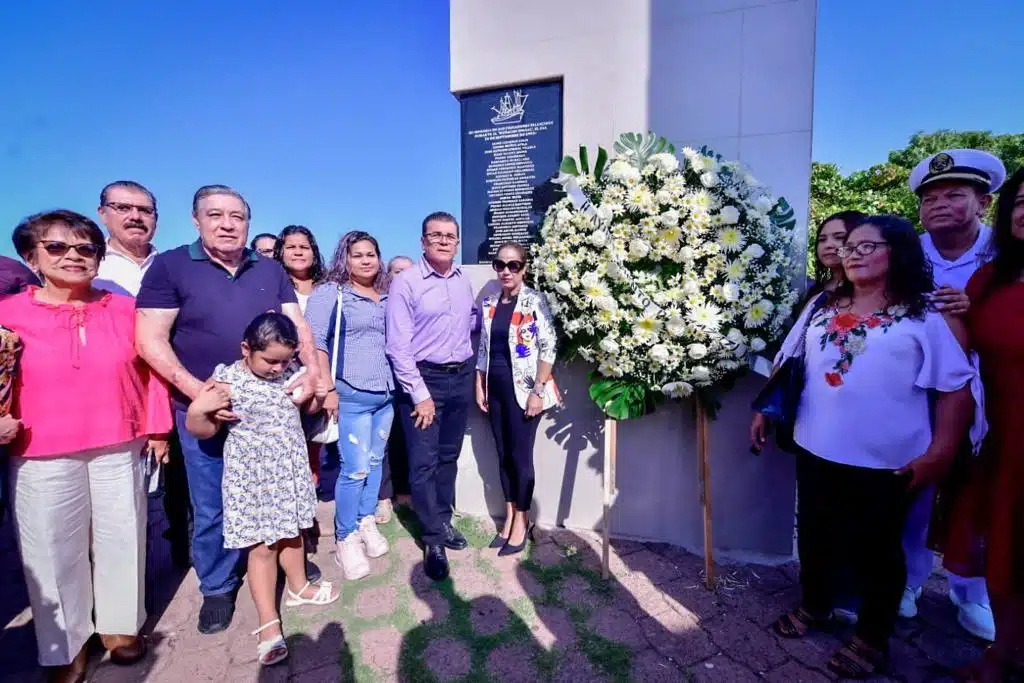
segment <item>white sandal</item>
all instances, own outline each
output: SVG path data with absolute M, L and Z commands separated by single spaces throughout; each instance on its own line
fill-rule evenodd
M 288 586 L 286 589 L 287 597 L 285 603 L 286 606 L 292 607 L 304 605 L 310 605 L 321 606 L 333 603 L 340 598 L 340 592 L 333 592 L 333 583 L 322 579 L 318 585 L 317 591 L 312 598 L 307 598 L 301 597 L 305 590 L 313 584 L 309 580 L 297 593 L 293 593 Z
M 288 657 L 289 653 L 286 642 L 282 634 L 275 639 L 264 641 L 258 641 L 258 660 L 261 666 L 270 666 L 279 663 Z M 281 623 L 280 619 L 275 619 L 259 627 L 251 634 L 258 637 L 261 632 L 273 626 Z

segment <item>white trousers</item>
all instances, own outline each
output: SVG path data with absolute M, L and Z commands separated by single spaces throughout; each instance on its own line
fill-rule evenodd
M 68 665 L 93 633 L 112 635 L 137 635 L 145 620 L 144 588 L 145 570 L 147 498 L 143 488 L 144 462 L 140 455 L 146 440 L 141 439 L 111 447 L 50 458 L 11 458 L 11 496 L 14 524 L 24 567 L 41 666 Z

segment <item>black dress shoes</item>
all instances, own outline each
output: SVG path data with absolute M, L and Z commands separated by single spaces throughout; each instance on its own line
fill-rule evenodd
M 498 552 L 498 556 L 508 556 L 520 553 L 524 550 L 533 535 L 533 525 L 530 525 L 528 528 L 523 540 L 520 544 L 513 545 L 506 541 Z
M 468 541 L 462 534 L 449 523 L 444 526 L 445 539 L 444 540 L 444 546 L 449 549 L 456 550 L 462 550 L 468 547 Z
M 498 534 L 493 538 L 488 547 L 492 549 L 499 549 L 503 547 L 506 543 L 507 539 L 500 534 Z
M 427 576 L 435 581 L 439 581 L 443 580 L 449 576 L 449 564 L 444 545 L 429 545 L 425 547 L 424 560 L 424 570 Z

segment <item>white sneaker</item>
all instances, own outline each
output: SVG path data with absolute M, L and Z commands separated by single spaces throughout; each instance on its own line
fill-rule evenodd
M 958 607 L 958 622 L 965 631 L 978 638 L 990 642 L 994 642 L 996 633 L 994 618 L 991 607 L 977 603 L 960 601 L 954 597 L 951 590 L 950 595 L 952 600 Z
M 912 588 L 908 586 L 904 590 L 902 598 L 900 602 L 898 613 L 900 617 L 907 619 L 913 618 L 918 615 L 918 609 L 917 602 L 922 594 L 922 588 Z
M 389 550 L 389 544 L 387 540 L 378 530 L 374 516 L 370 515 L 362 519 L 359 524 L 359 535 L 365 546 L 367 556 L 371 558 L 376 558 L 386 554 Z
M 352 533 L 343 540 L 337 541 L 335 561 L 342 569 L 347 580 L 358 580 L 370 574 L 370 567 L 363 548 L 363 544 L 358 531 Z

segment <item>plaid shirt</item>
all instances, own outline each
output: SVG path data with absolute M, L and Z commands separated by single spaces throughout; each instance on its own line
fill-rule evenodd
M 339 339 L 342 354 L 338 361 L 337 379 L 343 380 L 357 390 L 378 392 L 393 391 L 395 386 L 392 370 L 385 353 L 385 306 L 387 295 L 381 294 L 379 303 L 362 296 L 347 284 L 342 287 L 343 296 L 342 327 Z M 324 283 L 312 292 L 306 305 L 305 316 L 310 326 L 317 348 L 331 356 L 333 352 L 334 333 L 337 311 L 338 286 L 334 283 Z

